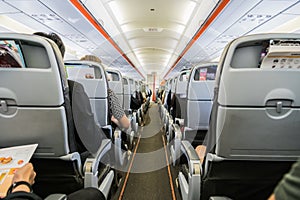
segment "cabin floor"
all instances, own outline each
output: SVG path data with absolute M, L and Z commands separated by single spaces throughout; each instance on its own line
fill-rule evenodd
M 151 103 L 151 105 L 145 116 L 145 126 L 139 128 L 140 135 L 137 139 L 135 148 L 129 162 L 127 172 L 123 172 L 122 175 L 121 183 L 112 199 L 117 200 L 126 200 L 143 199 L 147 200 L 160 199 L 171 200 L 180 199 L 180 195 L 175 183 L 176 178 L 178 173 L 178 169 L 171 166 L 169 160 L 170 156 L 169 147 L 166 142 L 163 130 L 163 124 L 159 116 L 158 108 L 158 104 Z

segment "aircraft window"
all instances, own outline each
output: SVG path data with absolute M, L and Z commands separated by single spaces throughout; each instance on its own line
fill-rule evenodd
M 124 85 L 128 85 L 128 83 L 127 79 L 123 78 L 123 81 Z
M 99 68 L 92 66 L 80 64 L 67 64 L 65 65 L 67 76 L 68 78 L 85 79 L 102 79 L 101 73 Z
M 197 81 L 216 80 L 215 79 L 217 67 L 216 65 L 212 65 L 214 66 L 203 67 L 196 69 L 195 75 L 194 76 L 194 80 Z
M 107 72 L 108 81 L 119 81 L 120 80 L 118 74 L 119 73 L 111 72 Z
M 50 62 L 45 48 L 42 46 L 36 43 L 28 41 L 6 39 L 8 40 L 0 40 L 0 68 L 40 68 L 44 69 L 50 67 Z

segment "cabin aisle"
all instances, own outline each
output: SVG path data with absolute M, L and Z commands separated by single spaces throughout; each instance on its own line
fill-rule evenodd
M 164 147 L 164 143 L 162 127 L 162 123 L 159 116 L 157 104 L 152 104 L 146 115 L 146 124 L 144 127 L 140 127 L 141 137 L 140 141 L 138 141 L 138 145 L 130 171 L 126 180 L 126 175 L 123 177 L 122 184 L 114 198 L 115 199 L 131 200 L 136 199 L 167 199 L 165 200 L 174 199 L 179 199 L 179 195 L 173 180 L 171 187 L 170 178 L 166 157 L 166 152 L 169 158 L 169 150 L 167 153 Z

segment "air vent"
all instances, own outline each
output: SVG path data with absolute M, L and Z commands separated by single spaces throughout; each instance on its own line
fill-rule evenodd
M 146 27 L 148 28 L 144 28 L 142 29 L 146 32 L 162 32 L 163 30 L 163 28 L 151 27 Z

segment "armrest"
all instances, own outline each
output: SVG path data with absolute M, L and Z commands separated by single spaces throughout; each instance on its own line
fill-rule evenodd
M 47 200 L 66 200 L 67 198 L 68 197 L 64 194 L 52 194 L 48 196 L 44 199 Z
M 93 158 L 87 158 L 85 162 L 84 167 L 83 169 L 85 178 L 84 179 L 84 186 L 87 187 L 98 187 L 98 179 L 97 181 L 98 167 L 101 159 L 111 148 L 111 140 L 109 139 L 104 139 L 100 147 L 95 155 L 93 155 Z
M 121 138 L 121 136 L 122 130 L 121 130 L 117 127 L 114 132 L 114 137 L 113 137 L 115 141 L 117 138 Z
M 180 128 L 178 124 L 174 123 L 173 122 L 172 127 L 173 129 L 175 134 L 174 135 L 174 139 L 181 139 L 182 137 L 181 129 Z
M 111 125 L 107 125 L 100 128 L 109 130 L 109 134 L 111 139 L 112 137 L 112 126 Z
M 189 173 L 192 175 L 201 174 L 201 161 L 192 145 L 191 145 L 189 141 L 184 140 L 182 141 L 181 142 L 181 149 L 184 154 L 187 158 L 189 165 Z
M 80 156 L 78 152 L 73 152 L 75 153 L 68 154 L 64 156 L 61 156 L 60 158 L 61 160 L 70 161 L 75 161 L 78 168 L 78 170 L 81 176 L 82 175 L 83 177 L 82 169 L 82 165 Z
M 184 126 L 184 119 L 180 118 L 175 118 L 175 123 L 177 123 L 178 121 L 179 126 Z
M 185 139 L 187 135 L 188 130 L 189 131 L 192 131 L 193 129 L 189 127 L 184 127 L 183 134 L 183 138 Z

